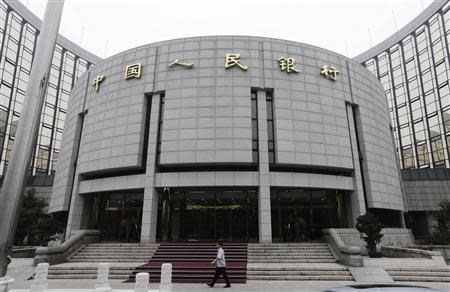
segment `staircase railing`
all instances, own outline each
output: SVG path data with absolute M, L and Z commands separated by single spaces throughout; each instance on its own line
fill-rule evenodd
M 99 241 L 101 233 L 99 230 L 81 230 L 76 235 L 70 238 L 62 244 L 58 246 L 45 247 L 41 247 L 36 250 L 36 254 L 33 261 L 33 264 L 36 265 L 39 263 L 48 263 L 52 265 L 55 264 L 61 263 L 66 261 L 82 248 L 86 245 L 90 243 L 94 243 Z
M 328 229 L 323 229 L 323 233 L 325 238 L 337 260 L 337 261 L 349 266 L 354 266 L 358 267 L 363 266 L 363 263 L 361 253 L 361 248 L 358 246 L 347 245 L 342 239 L 336 230 L 332 228 Z

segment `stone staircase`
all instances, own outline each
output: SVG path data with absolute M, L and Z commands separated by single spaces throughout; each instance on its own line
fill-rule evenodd
M 69 262 L 102 262 L 111 263 L 134 262 L 147 262 L 152 256 L 159 246 L 158 244 L 138 244 L 116 243 L 98 243 L 94 244 L 90 244 L 84 247 L 69 260 Z
M 336 261 L 326 243 L 319 242 L 317 243 L 299 243 L 277 244 L 248 244 L 248 262 L 251 263 L 335 263 Z
M 320 242 L 315 243 L 299 243 L 277 244 L 249 244 L 248 249 L 247 280 L 262 280 L 266 281 L 279 280 L 283 281 L 288 280 L 296 280 L 296 281 L 309 280 L 353 281 L 353 278 L 347 267 L 337 264 L 327 244 Z
M 62 264 L 62 265 L 49 266 L 48 279 L 87 279 L 97 279 L 97 265 L 87 264 L 89 265 L 76 266 L 72 265 Z M 126 280 L 133 271 L 136 265 L 120 266 L 116 266 L 115 267 L 113 263 L 109 271 L 109 279 L 122 280 Z
M 386 272 L 393 278 L 394 281 L 404 282 L 402 281 L 413 282 L 450 282 L 450 266 L 444 266 L 440 267 L 414 267 L 392 268 L 385 268 Z
M 97 273 L 98 263 L 110 263 L 110 279 L 127 280 L 134 270 L 134 268 L 148 262 L 158 248 L 159 244 L 139 244 L 117 243 L 98 243 L 86 245 L 71 258 L 66 263 L 49 266 L 48 279 L 96 279 Z
M 209 263 L 216 257 L 217 251 L 215 242 L 180 242 L 178 243 L 161 243 L 158 249 L 149 262 L 136 268 L 130 276 L 127 282 L 134 282 L 136 274 L 140 272 L 146 272 L 150 274 L 150 282 L 156 283 L 160 282 L 161 272 L 161 265 L 164 263 L 172 263 L 172 283 L 206 283 L 212 280 L 215 270 L 215 266 Z M 246 283 L 247 253 L 247 243 L 231 242 L 224 242 L 224 247 L 227 266 L 227 273 L 231 283 Z M 224 279 L 220 278 L 218 282 L 222 283 Z

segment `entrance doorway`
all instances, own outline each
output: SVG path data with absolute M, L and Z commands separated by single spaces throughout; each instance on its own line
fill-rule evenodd
M 143 191 L 128 191 L 126 192 L 117 192 L 99 193 L 92 195 L 87 195 L 92 205 L 89 228 L 101 230 L 101 234 L 102 240 L 107 241 L 132 242 L 139 242 L 140 240 L 143 203 Z
M 344 193 L 336 190 L 315 190 L 293 189 L 271 189 L 271 206 L 272 228 L 273 242 L 288 242 L 313 240 L 321 238 L 323 228 L 343 227 L 347 226 L 344 199 Z
M 219 239 L 233 241 L 251 241 L 256 242 L 258 239 L 258 221 L 257 190 L 216 190 L 206 189 L 202 190 L 182 189 L 174 189 L 166 188 L 159 192 L 158 218 L 157 235 L 158 240 L 162 242 L 169 241 L 207 241 Z

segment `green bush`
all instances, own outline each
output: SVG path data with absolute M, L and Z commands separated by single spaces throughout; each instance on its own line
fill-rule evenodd
M 434 230 L 431 236 L 431 243 L 439 245 L 446 245 L 450 244 L 450 201 L 446 200 L 439 203 L 439 210 L 433 212 L 433 217 L 437 223 L 434 227 Z
M 57 233 L 63 232 L 64 228 L 63 223 L 57 220 L 50 215 L 46 214 L 44 210 L 48 205 L 47 200 L 43 198 L 37 197 L 34 189 L 30 189 L 23 198 L 20 211 L 19 220 L 16 230 L 15 237 L 15 242 L 21 244 L 25 241 L 27 245 L 34 245 L 47 246 L 49 241 L 57 239 Z
M 377 251 L 376 245 L 380 242 L 383 235 L 381 232 L 384 226 L 377 219 L 372 213 L 366 212 L 365 214 L 358 217 L 356 227 L 359 232 L 363 234 L 363 238 L 366 243 L 367 250 L 370 257 L 379 257 L 381 256 Z

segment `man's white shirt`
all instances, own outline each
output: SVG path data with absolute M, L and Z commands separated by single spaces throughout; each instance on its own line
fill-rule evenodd
M 217 255 L 217 259 L 218 259 L 216 263 L 216 266 L 219 267 L 225 267 L 226 265 L 225 256 L 224 251 L 222 247 L 221 246 L 218 250 Z

